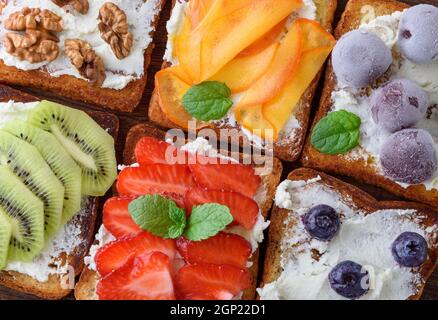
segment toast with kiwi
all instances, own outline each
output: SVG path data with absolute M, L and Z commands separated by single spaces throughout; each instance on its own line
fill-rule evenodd
M 151 59 L 152 52 L 154 48 L 154 44 L 152 40 L 159 21 L 159 16 L 166 0 L 154 0 L 157 4 L 156 8 L 150 5 L 147 10 L 154 10 L 155 14 L 151 17 L 145 16 L 144 20 L 150 23 L 148 30 L 142 29 L 145 33 L 149 32 L 151 40 L 144 52 L 143 74 L 139 77 L 133 75 L 134 79 L 126 85 L 121 86 L 117 84 L 113 87 L 103 87 L 88 80 L 86 72 L 94 76 L 101 71 L 93 69 L 97 67 L 93 65 L 94 61 L 87 62 L 88 66 L 84 64 L 72 73 L 52 76 L 44 67 L 33 70 L 20 69 L 7 64 L 0 58 L 0 80 L 7 84 L 31 87 L 48 91 L 57 95 L 72 99 L 123 112 L 132 112 L 140 102 L 144 90 L 147 82 L 147 72 Z M 129 58 L 120 60 L 120 65 L 136 63 Z M 63 52 L 60 52 L 57 60 L 62 59 L 68 59 Z M 108 48 L 104 48 L 102 52 L 112 53 L 110 45 Z M 82 14 L 72 9 L 69 13 L 75 15 L 80 15 Z M 91 21 L 87 18 L 82 23 L 85 25 Z M 131 38 L 131 43 L 140 40 Z M 96 13 L 96 24 L 98 24 L 97 17 Z M 97 25 L 95 30 L 99 32 Z M 74 76 L 70 74 L 77 74 L 79 76 Z M 128 24 L 133 24 L 129 20 Z M 64 64 L 61 60 L 60 65 Z
M 428 279 L 437 265 L 438 251 L 438 214 L 429 207 L 418 203 L 394 201 L 378 201 L 360 189 L 323 173 L 309 169 L 301 168 L 291 172 L 285 181 L 280 184 L 271 216 L 271 223 L 262 280 L 259 291 L 261 299 L 342 299 L 348 297 L 352 299 L 419 299 Z M 343 291 L 335 270 L 343 274 L 342 267 L 353 272 L 356 264 L 362 265 L 366 271 L 359 271 L 369 276 L 360 287 L 345 285 Z M 403 245 L 409 245 L 411 240 L 414 250 L 403 253 Z M 328 222 L 324 224 L 313 223 L 318 220 Z
M 2 218 L 0 224 L 5 231 L 2 236 L 6 235 L 10 225 L 11 240 L 2 241 L 1 257 L 6 257 L 6 261 L 1 261 L 0 285 L 11 289 L 2 289 L 0 295 L 4 299 L 20 296 L 13 289 L 32 296 L 48 299 L 59 299 L 69 294 L 74 286 L 75 276 L 80 274 L 83 266 L 83 259 L 92 243 L 98 208 L 98 195 L 103 195 L 112 184 L 100 170 L 88 170 L 78 158 L 101 164 L 100 168 L 107 168 L 108 160 L 115 169 L 115 154 L 105 156 L 107 142 L 114 151 L 114 140 L 117 136 L 119 123 L 116 116 L 100 112 L 88 111 L 88 117 L 84 112 L 50 103 L 38 103 L 39 99 L 31 95 L 2 85 L 0 89 L 0 102 L 4 103 L 3 108 L 15 102 L 17 107 L 34 104 L 34 108 L 26 113 L 27 121 L 19 119 L 3 122 L 1 132 L 1 151 L 4 157 L 9 149 L 8 162 L 2 161 L 0 173 L 7 183 L 3 187 L 0 214 Z M 82 125 L 72 125 L 72 119 L 78 120 L 77 115 L 81 118 Z M 93 134 L 103 139 L 97 145 L 93 139 Z M 9 241 L 9 247 L 4 255 L 5 241 Z M 52 121 L 49 127 L 44 128 L 44 122 Z M 76 151 L 77 159 L 71 153 Z M 58 125 L 61 130 L 55 131 Z M 108 170 L 108 178 L 112 179 Z
M 125 165 L 129 165 L 136 162 L 134 151 L 138 141 L 144 137 L 153 137 L 159 139 L 165 139 L 164 132 L 148 125 L 140 124 L 131 128 L 128 134 L 123 155 L 123 160 Z M 272 172 L 260 176 L 262 180 L 260 188 L 263 188 L 263 198 L 259 203 L 260 211 L 266 220 L 272 203 L 276 186 L 278 184 L 282 171 L 282 164 L 278 159 L 274 158 Z M 75 297 L 79 300 L 94 300 L 98 299 L 96 291 L 96 286 L 100 278 L 99 274 L 95 271 L 85 267 L 78 283 L 75 289 Z M 250 262 L 251 262 L 250 273 L 252 276 L 251 287 L 243 292 L 242 299 L 247 300 L 255 299 L 255 291 L 257 282 L 259 266 L 259 249 L 257 249 L 252 256 Z M 240 157 L 245 157 L 242 153 Z
M 295 109 L 294 108 L 293 115 L 297 121 L 297 125 L 292 125 L 291 128 L 284 129 L 273 144 L 275 156 L 282 160 L 291 162 L 297 160 L 302 150 L 304 143 L 307 130 L 312 101 L 322 72 L 321 70 L 315 77 L 311 83 L 302 95 Z M 323 28 L 329 32 L 332 32 L 332 26 L 337 4 L 337 0 L 315 0 L 314 3 L 316 7 L 316 21 L 320 23 Z M 149 119 L 163 128 L 173 128 L 179 126 L 170 120 L 160 106 L 159 97 L 155 88 L 149 106 Z M 239 139 L 239 143 L 245 145 L 254 143 L 243 133 L 239 125 L 227 124 L 223 125 L 210 122 L 209 127 L 219 132 L 221 128 L 230 129 L 236 129 L 240 131 Z M 163 68 L 171 67 L 171 62 L 166 60 L 166 55 L 164 58 Z M 177 0 L 173 0 L 174 7 Z M 259 147 L 261 146 L 255 143 L 253 144 Z
M 332 93 L 336 91 L 338 81 L 335 75 L 332 62 L 330 61 L 327 68 L 322 96 L 320 102 L 318 111 L 304 149 L 302 157 L 302 162 L 304 166 L 316 169 L 349 176 L 363 182 L 381 187 L 397 195 L 408 199 L 425 203 L 436 207 L 438 202 L 438 190 L 435 188 L 427 188 L 421 184 L 411 184 L 405 185 L 394 180 L 383 174 L 382 170 L 376 159 L 368 157 L 368 161 L 361 157 L 361 151 L 357 152 L 359 156 L 354 156 L 350 153 L 332 155 L 319 152 L 312 144 L 311 139 L 312 133 L 318 122 L 322 119 L 331 111 L 334 106 L 332 97 Z M 343 35 L 352 30 L 357 29 L 362 22 L 366 22 L 381 16 L 390 15 L 398 11 L 402 11 L 410 7 L 406 4 L 391 0 L 387 1 L 365 0 L 350 0 L 335 31 L 335 35 L 338 39 Z M 386 73 L 376 81 L 385 83 L 389 78 Z M 371 136 L 370 142 L 374 137 L 377 144 L 377 137 Z M 433 114 L 433 109 L 429 109 L 430 114 Z M 399 118 L 393 115 L 393 119 Z M 393 67 L 391 65 L 389 73 Z M 393 153 L 393 151 L 387 151 Z

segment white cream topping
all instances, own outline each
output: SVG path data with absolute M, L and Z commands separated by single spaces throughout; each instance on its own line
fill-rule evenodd
M 115 240 L 116 238 L 107 230 L 103 224 L 102 224 L 99 229 L 97 234 L 95 236 L 95 243 L 90 247 L 89 254 L 84 258 L 84 262 L 85 264 L 90 270 L 97 271 L 95 261 L 95 256 L 98 250 L 105 245 L 110 242 Z
M 438 63 L 434 63 L 425 65 L 417 65 L 405 58 L 399 51 L 397 44 L 398 27 L 402 12 L 394 12 L 393 14 L 378 17 L 366 23 L 361 24 L 360 28 L 374 33 L 382 39 L 385 43 L 394 53 L 395 59 L 391 69 L 390 79 L 404 78 L 414 81 L 428 93 L 430 101 L 430 105 L 438 104 Z M 373 120 L 370 105 L 370 97 L 358 91 L 339 83 L 337 89 L 332 92 L 332 98 L 333 104 L 332 111 L 344 109 L 354 113 L 362 119 L 360 142 L 360 147 L 355 149 L 346 156 L 352 159 L 364 159 L 366 163 L 373 166 L 383 175 L 380 165 L 379 158 L 380 149 L 385 140 L 390 136 L 390 133 L 379 127 Z M 438 146 L 438 107 L 432 111 L 430 118 L 425 117 L 414 127 L 427 130 L 432 136 Z M 422 183 L 427 190 L 438 189 L 438 170 L 431 179 Z M 410 186 L 407 184 L 397 183 L 406 188 Z M 373 160 L 370 164 L 369 159 Z
M 64 52 L 64 40 L 78 38 L 88 41 L 96 52 L 103 60 L 106 70 L 106 79 L 102 87 L 120 90 L 133 80 L 140 78 L 144 75 L 144 51 L 152 41 L 150 34 L 153 30 L 153 23 L 160 10 L 160 0 L 132 0 L 128 1 L 116 0 L 110 1 L 117 5 L 126 13 L 129 26 L 134 38 L 134 43 L 129 56 L 121 60 L 117 59 L 110 47 L 101 37 L 98 27 L 98 18 L 100 6 L 109 1 L 103 0 L 89 0 L 89 10 L 87 14 L 83 15 L 74 11 L 68 12 L 51 1 L 45 0 L 9 0 L 0 17 L 3 20 L 11 14 L 26 7 L 47 9 L 62 17 L 63 31 L 57 34 L 59 38 L 60 55 L 56 60 L 50 63 L 44 62 L 36 64 L 32 64 L 27 61 L 21 61 L 17 58 L 10 55 L 6 52 L 4 46 L 0 43 L 0 58 L 6 65 L 15 67 L 24 70 L 32 70 L 44 67 L 51 76 L 56 77 L 63 75 L 70 75 L 78 78 L 82 78 L 78 72 Z M 0 28 L 0 39 L 9 31 L 1 23 Z
M 333 189 L 319 182 L 320 177 L 306 181 L 290 181 L 282 184 L 277 192 L 276 201 L 278 206 L 292 211 L 288 218 L 284 222 L 286 226 L 281 246 L 281 267 L 283 271 L 277 280 L 264 286 L 258 292 L 262 299 L 345 299 L 331 289 L 328 279 L 329 272 L 339 263 L 346 260 L 351 260 L 363 265 L 369 273 L 371 288 L 361 299 L 374 299 L 393 300 L 406 299 L 417 292 L 417 287 L 421 282 L 420 275 L 413 273 L 417 270 L 398 266 L 392 256 L 390 249 L 392 243 L 399 234 L 406 231 L 416 232 L 424 236 L 431 245 L 438 235 L 438 230 L 437 226 L 424 229 L 419 224 L 424 217 L 419 216 L 415 210 L 380 210 L 367 215 L 352 204 L 352 200 L 342 195 Z M 306 231 L 301 218 L 312 207 L 320 204 L 325 204 L 334 208 L 341 216 L 341 228 L 337 235 L 328 243 L 311 238 Z M 314 252 L 319 252 L 319 260 L 314 259 Z
M 26 103 L 18 102 L 11 100 L 9 101 L 0 103 L 0 128 L 7 124 L 9 122 L 13 120 L 19 120 L 26 121 L 28 112 L 39 104 L 39 101 Z

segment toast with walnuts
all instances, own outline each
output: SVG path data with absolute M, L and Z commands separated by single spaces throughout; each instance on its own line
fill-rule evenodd
M 259 189 L 255 198 L 259 206 L 260 213 L 266 220 L 268 217 L 268 213 L 272 204 L 275 188 L 279 181 L 282 170 L 281 162 L 274 157 L 272 168 L 268 173 L 264 168 L 258 171 L 256 166 L 254 169 L 260 174 L 261 182 Z M 86 266 L 75 289 L 75 298 L 81 300 L 94 300 L 99 299 L 96 289 L 98 283 L 102 278 L 96 270 L 96 265 L 92 258 L 88 257 Z M 138 142 L 145 137 L 154 138 L 164 140 L 165 136 L 164 132 L 155 128 L 145 125 L 136 125 L 129 132 L 127 138 L 123 157 L 125 165 L 131 165 L 137 161 L 135 149 Z M 239 297 L 246 300 L 254 299 L 259 267 L 259 249 L 254 247 L 248 265 L 251 276 L 251 283 L 248 289 L 244 290 L 243 294 Z M 115 238 L 108 235 L 108 231 L 105 232 L 100 232 L 96 237 L 97 247 L 90 250 L 90 255 L 96 256 L 96 250 Z M 240 158 L 244 157 L 241 153 Z M 105 220 L 105 212 L 104 214 L 104 222 Z M 202 298 L 202 296 L 197 297 Z
M 4 270 L 0 272 L 0 285 L 31 295 L 46 299 L 61 299 L 70 293 L 74 287 L 75 277 L 81 273 L 83 266 L 83 259 L 94 239 L 95 224 L 98 212 L 99 197 L 82 196 L 79 212 L 73 214 L 71 219 L 64 224 L 53 237 L 46 241 L 45 247 L 38 256 L 29 262 L 13 262 L 8 264 Z M 110 114 L 93 111 L 87 111 L 90 116 L 113 137 L 117 138 L 119 123 L 117 117 Z M 33 96 L 2 85 L 0 89 L 0 102 L 4 103 L 12 101 L 30 103 L 40 100 Z M 12 292 L 9 297 L 8 290 L 3 290 L 0 296 L 4 299 L 16 297 Z M 8 114 L 8 110 L 0 110 L 3 115 Z M 2 127 L 6 126 L 3 121 Z
M 2 24 L 0 28 L 2 43 L 0 57 L 0 81 L 9 84 L 38 88 L 72 99 L 94 104 L 102 107 L 124 112 L 132 112 L 139 103 L 146 85 L 148 68 L 154 46 L 152 40 L 165 0 L 151 0 L 130 2 L 114 1 L 106 3 L 101 0 L 67 1 L 48 1 L 44 2 L 8 0 L 1 9 Z M 24 16 L 34 22 L 24 26 L 18 23 Z M 35 38 L 35 42 L 25 42 L 26 37 Z M 38 49 L 43 43 L 47 48 Z M 17 31 L 26 34 L 21 36 Z
M 423 5 L 412 7 L 398 1 L 350 0 L 335 31 L 336 38 L 351 39 L 361 31 L 354 31 L 359 27 L 366 30 L 365 37 L 373 37 L 375 44 L 367 47 L 383 47 L 376 55 L 388 52 L 380 61 L 388 60 L 390 67 L 370 85 L 365 81 L 365 88 L 350 90 L 343 82 L 339 80 L 335 71 L 334 50 L 326 71 L 324 87 L 318 111 L 304 149 L 302 160 L 303 166 L 353 177 L 358 180 L 381 187 L 399 196 L 431 205 L 436 207 L 438 202 L 436 159 L 436 135 L 433 128 L 436 124 L 436 87 L 433 82 L 411 72 L 415 69 L 427 77 L 425 70 L 435 70 L 437 63 L 415 63 L 406 51 L 404 41 L 409 40 L 398 36 L 414 12 L 424 10 L 438 13 L 438 8 Z M 319 151 L 331 145 L 327 140 L 319 139 L 318 135 L 325 131 L 320 129 L 324 123 L 328 123 L 336 111 L 341 112 L 352 119 L 361 120 L 353 126 L 359 140 L 358 146 L 351 150 L 347 149 L 335 151 L 331 154 L 330 150 Z M 416 100 L 420 102 L 419 111 L 409 114 L 412 109 L 406 92 L 414 92 L 408 90 L 415 90 L 415 96 L 409 97 L 414 104 Z M 400 91 L 409 103 L 390 103 L 392 94 Z M 338 66 L 339 76 L 343 77 L 342 66 Z M 429 22 L 426 12 L 423 19 Z M 361 74 L 350 70 L 350 74 Z M 411 24 L 413 33 L 416 26 Z M 423 151 L 424 157 L 418 158 Z M 384 62 L 384 69 L 389 66 Z M 401 89 L 393 90 L 396 86 Z M 326 147 L 321 144 L 327 142 Z M 399 105 L 403 108 L 397 109 Z
M 237 105 L 243 94 L 240 88 L 235 90 L 232 88 L 231 92 L 238 91 L 231 96 L 236 105 L 229 110 L 228 114 L 216 120 L 202 123 L 197 128 L 208 127 L 218 132 L 222 129 L 237 129 L 236 136 L 239 132 L 239 140 L 233 143 L 247 145 L 271 151 L 274 149 L 276 157 L 286 161 L 295 161 L 301 153 L 307 131 L 311 104 L 322 72 L 318 70 L 307 70 L 307 74 L 314 74 L 311 79 L 301 78 L 301 83 L 308 83 L 308 86 L 300 91 L 299 98 L 290 103 L 295 106 L 293 110 L 281 115 L 280 125 L 275 127 L 275 131 L 269 124 L 262 128 L 269 128 L 274 132 L 272 141 L 260 134 L 253 134 L 259 129 L 249 130 L 260 127 L 254 123 L 258 115 L 254 115 L 254 119 L 247 122 L 252 125 L 244 127 L 240 123 L 247 123 L 242 119 L 236 122 L 235 116 L 231 110 L 237 109 Z M 149 119 L 163 128 L 181 127 L 187 129 L 186 121 L 192 117 L 181 106 L 174 109 L 182 112 L 173 112 L 171 107 L 166 108 L 164 102 L 160 100 L 160 89 L 167 86 L 159 84 L 160 72 L 156 77 L 156 85 L 149 106 Z M 307 23 L 316 29 L 309 32 L 316 34 L 325 32 L 322 29 L 329 33 L 332 31 L 332 26 L 337 3 L 335 0 L 325 1 L 316 0 L 300 2 L 303 8 L 291 15 L 295 17 L 303 17 L 314 20 L 320 25 L 321 29 L 314 24 Z M 187 1 L 174 0 L 172 14 L 167 26 L 169 37 L 166 53 L 164 57 L 163 69 L 169 68 L 176 65 L 177 59 L 173 56 L 175 49 L 176 33 L 180 27 L 188 7 L 197 5 L 197 1 L 193 1 L 187 5 Z M 237 63 L 230 74 L 238 78 L 251 69 L 257 73 L 255 66 L 261 65 L 256 59 L 247 66 L 243 65 L 240 71 Z M 275 36 L 265 35 L 258 43 L 265 43 L 276 36 L 274 32 L 278 32 L 278 26 L 271 31 Z M 232 87 L 231 82 L 219 75 L 211 78 L 215 81 L 224 82 Z M 316 66 L 322 59 L 315 58 L 313 62 Z M 289 57 L 293 56 L 293 48 L 288 51 Z M 285 58 L 277 57 L 278 61 L 285 61 Z M 286 123 L 282 123 L 284 119 L 288 119 Z M 324 38 L 329 38 L 327 33 Z M 252 46 L 257 49 L 257 44 Z M 223 75 L 227 71 L 221 71 Z M 267 83 L 272 82 L 266 79 Z
M 416 203 L 393 201 L 378 201 L 362 190 L 330 176 L 310 169 L 301 168 L 291 172 L 286 180 L 279 185 L 272 214 L 261 288 L 257 290 L 262 299 L 374 299 L 393 300 L 420 299 L 427 280 L 437 266 L 438 250 L 438 224 L 437 213 L 428 206 Z M 347 274 L 352 282 L 344 283 Z

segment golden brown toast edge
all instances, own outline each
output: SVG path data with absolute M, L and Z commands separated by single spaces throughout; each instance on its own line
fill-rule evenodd
M 27 71 L 7 66 L 0 59 L 0 81 L 6 84 L 37 88 L 43 90 L 48 91 L 60 96 L 97 105 L 101 107 L 115 110 L 123 112 L 132 112 L 139 104 L 146 86 L 147 80 L 147 72 L 151 59 L 152 52 L 155 45 L 152 41 L 145 51 L 144 58 L 144 76 L 137 80 L 130 82 L 124 89 L 118 90 L 91 86 L 88 81 L 71 76 L 65 75 L 58 77 L 52 77 L 47 72 L 39 70 L 31 70 Z M 160 13 L 165 4 L 166 0 L 161 0 L 160 9 L 154 20 L 151 34 L 152 38 L 159 23 Z
M 303 147 L 308 126 L 311 107 L 313 98 L 323 71 L 323 67 L 301 98 L 295 111 L 295 115 L 300 124 L 300 129 L 294 130 L 293 134 L 289 137 L 277 140 L 274 144 L 274 148 L 275 156 L 285 161 L 293 162 L 298 159 Z M 327 31 L 332 32 L 333 21 L 337 5 L 337 0 L 315 0 L 317 11 L 318 20 Z M 170 121 L 162 110 L 159 103 L 158 96 L 154 89 L 150 103 L 148 113 L 150 120 L 163 128 L 175 128 L 179 127 Z M 250 144 L 249 140 L 245 138 L 242 142 L 244 144 Z M 219 133 L 220 127 L 211 127 Z M 163 68 L 170 66 L 164 62 Z M 172 0 L 174 5 L 176 0 Z
M 49 280 L 43 283 L 38 281 L 30 276 L 13 271 L 0 271 L 0 285 L 22 292 L 46 299 L 61 299 L 70 293 L 72 289 L 63 289 L 61 285 L 61 278 L 56 275 L 49 275 Z M 83 259 L 94 239 L 95 224 L 98 212 L 99 198 L 95 197 L 89 197 L 85 207 L 81 209 L 85 211 L 80 217 L 76 216 L 75 224 L 83 226 L 80 236 L 82 240 L 81 245 L 75 248 L 72 253 L 67 256 L 62 255 L 62 260 L 67 261 L 69 265 L 73 267 L 76 276 L 80 274 L 83 268 Z M 116 140 L 118 133 L 119 125 L 118 118 L 114 115 L 101 112 L 91 111 L 86 111 L 93 119 L 110 133 Z M 0 102 L 6 102 L 10 100 L 25 102 L 30 102 L 40 100 L 36 97 L 0 84 Z
M 288 175 L 288 180 L 299 181 L 306 181 L 320 176 L 322 180 L 320 182 L 339 192 L 341 196 L 351 198 L 354 205 L 368 213 L 378 210 L 387 209 L 415 209 L 428 218 L 422 223 L 427 226 L 434 225 L 438 225 L 438 212 L 433 211 L 430 207 L 419 203 L 395 201 L 379 201 L 360 189 L 326 174 L 312 169 L 301 168 L 293 171 Z M 261 286 L 274 281 L 278 279 L 282 271 L 280 261 L 282 252 L 281 247 L 282 235 L 283 237 L 286 226 L 284 222 L 290 214 L 289 210 L 279 208 L 274 204 L 271 216 L 271 224 L 269 229 L 266 256 L 264 264 L 263 275 Z M 433 272 L 438 263 L 438 239 L 436 239 L 434 248 L 429 250 L 429 258 L 420 268 L 421 277 L 424 281 L 418 292 L 415 296 L 410 297 L 410 300 L 418 300 L 421 296 L 427 280 Z
M 427 191 L 422 185 L 411 186 L 406 189 L 389 179 L 376 173 L 374 168 L 368 165 L 362 160 L 347 160 L 343 155 L 328 155 L 320 153 L 310 145 L 310 134 L 307 139 L 302 158 L 302 162 L 304 166 L 324 171 L 350 176 L 360 181 L 381 187 L 399 196 L 425 203 L 438 208 L 438 190 Z M 384 2 L 376 0 L 350 0 L 335 31 L 335 36 L 338 38 L 347 32 L 358 27 L 362 18 L 365 13 L 361 13 L 361 8 L 367 5 L 374 8 L 376 15 L 382 15 L 405 9 L 408 5 L 396 1 L 390 0 Z M 330 111 L 332 106 L 331 94 L 336 85 L 336 79 L 334 75 L 332 66 L 330 60 L 326 71 L 324 87 L 319 108 L 312 126 L 312 130 L 316 123 Z
M 165 133 L 160 130 L 144 124 L 140 124 L 131 128 L 127 136 L 123 158 L 124 164 L 128 165 L 135 162 L 134 150 L 137 143 L 142 137 L 151 136 L 160 139 L 164 139 Z M 272 200 L 274 197 L 276 188 L 280 180 L 282 169 L 281 161 L 274 157 L 273 166 L 273 170 L 271 174 L 262 177 L 262 183 L 266 191 L 266 196 L 265 201 L 260 208 L 264 217 L 267 218 L 272 205 Z M 98 274 L 96 272 L 85 267 L 80 279 L 75 289 L 75 295 L 76 299 L 80 300 L 97 299 L 97 295 L 95 291 L 96 285 L 99 278 Z M 245 290 L 242 299 L 245 300 L 252 300 L 255 298 L 259 268 L 259 248 L 251 258 L 252 266 L 250 269 L 252 276 L 252 281 L 251 288 Z

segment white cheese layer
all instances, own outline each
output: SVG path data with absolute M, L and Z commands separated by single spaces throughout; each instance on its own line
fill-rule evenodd
M 45 0 L 9 0 L 1 15 L 0 19 L 4 20 L 12 13 L 19 11 L 24 7 L 47 9 L 62 17 L 63 31 L 57 34 L 59 38 L 60 55 L 57 59 L 49 63 L 45 62 L 32 64 L 27 61 L 22 61 L 6 52 L 2 42 L 0 44 L 0 58 L 6 65 L 15 67 L 24 70 L 45 69 L 51 76 L 56 77 L 67 75 L 82 78 L 78 71 L 72 64 L 64 52 L 64 40 L 79 38 L 89 42 L 98 55 L 102 58 L 106 69 L 106 78 L 102 87 L 120 90 L 124 88 L 133 80 L 141 78 L 144 74 L 144 51 L 152 41 L 150 34 L 153 30 L 153 23 L 155 16 L 159 14 L 161 0 L 132 0 L 128 1 L 116 0 L 111 0 L 125 12 L 130 29 L 134 37 L 134 43 L 130 53 L 127 57 L 121 60 L 117 59 L 110 47 L 101 37 L 98 27 L 98 18 L 100 6 L 109 1 L 103 0 L 89 0 L 89 10 L 87 14 L 83 15 L 74 11 L 68 12 L 51 1 Z M 3 24 L 0 24 L 0 40 L 9 31 L 4 28 Z
M 282 272 L 278 280 L 267 284 L 258 291 L 262 299 L 346 299 L 331 289 L 328 278 L 329 273 L 339 262 L 351 260 L 362 265 L 369 273 L 371 288 L 361 299 L 403 300 L 418 292 L 418 287 L 421 283 L 420 275 L 414 273 L 415 269 L 400 267 L 392 257 L 391 246 L 394 240 L 403 232 L 409 231 L 418 233 L 426 237 L 430 246 L 438 235 L 438 227 L 424 229 L 418 225 L 424 219 L 414 210 L 380 210 L 367 215 L 359 209 L 352 205 L 352 200 L 343 196 L 334 190 L 318 182 L 320 178 L 307 181 L 285 181 L 278 188 L 276 198 L 276 204 L 281 208 L 293 211 L 284 222 L 287 227 L 281 243 L 281 264 Z M 341 216 L 341 227 L 337 235 L 329 243 L 310 238 L 304 227 L 301 217 L 313 207 L 320 204 L 325 204 L 334 208 Z M 315 251 L 320 259 L 315 259 Z

